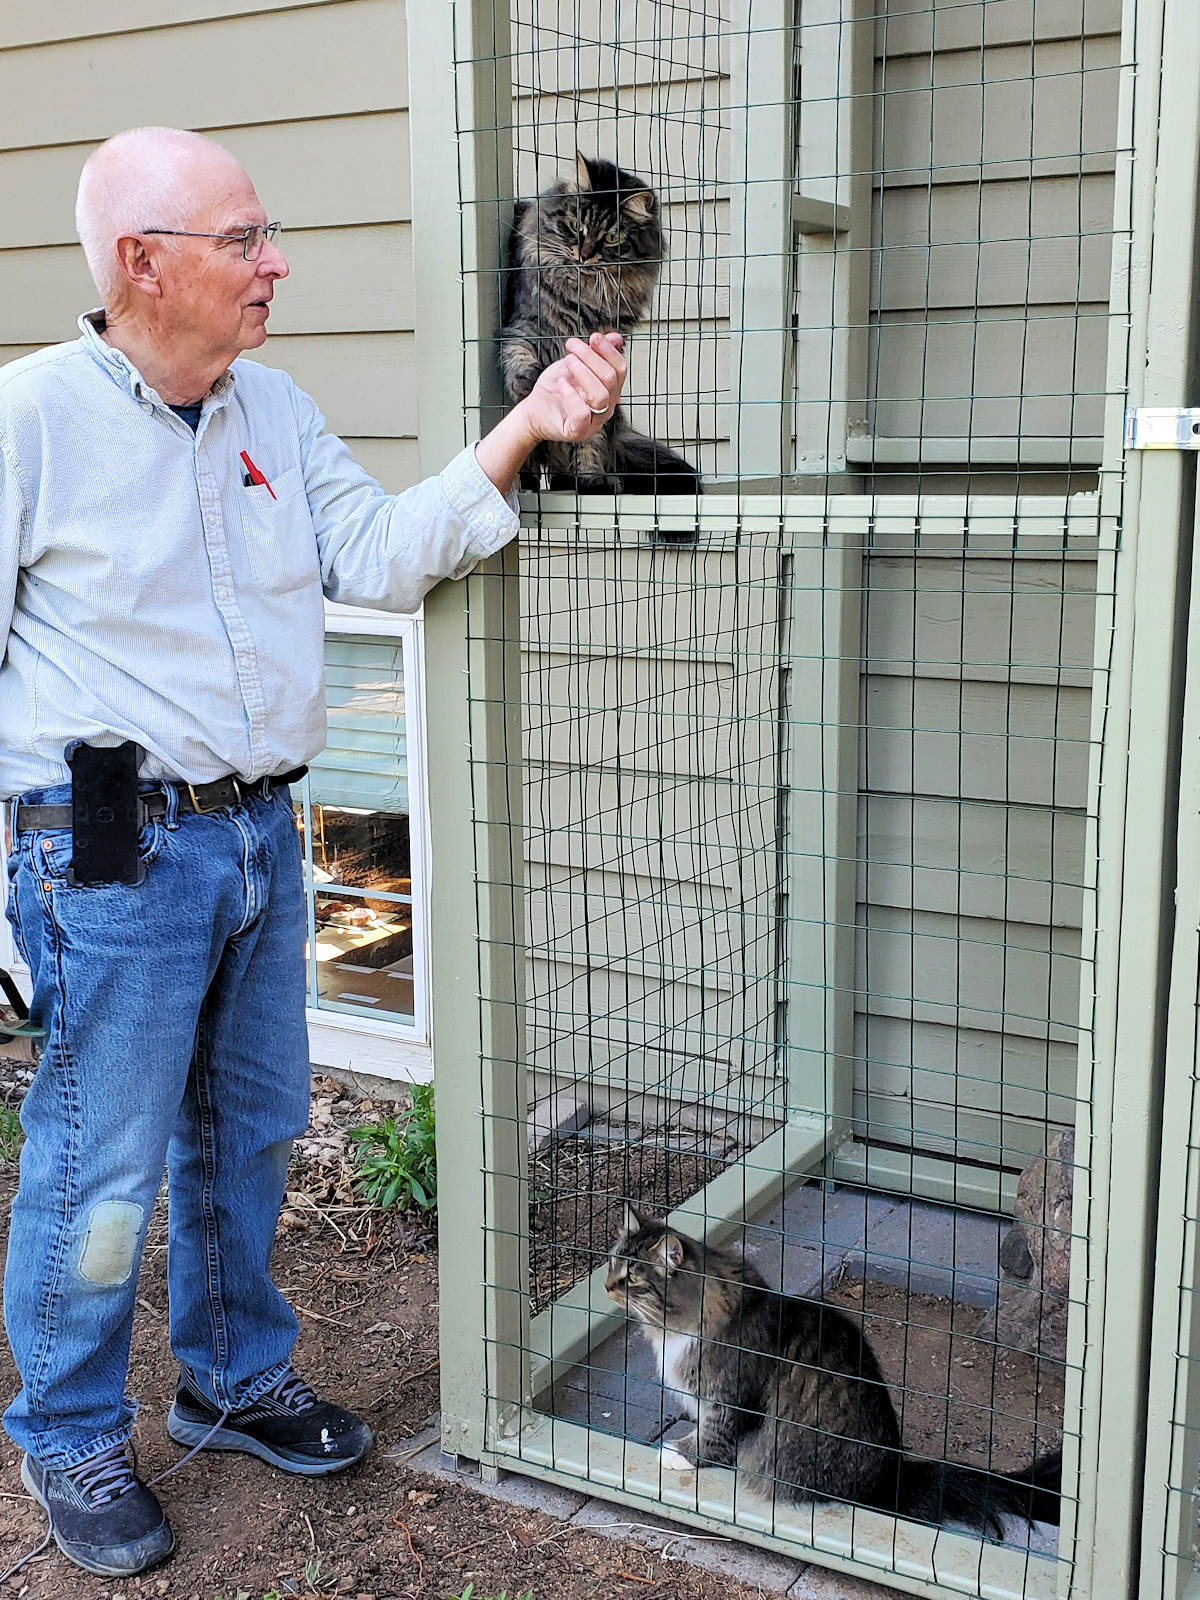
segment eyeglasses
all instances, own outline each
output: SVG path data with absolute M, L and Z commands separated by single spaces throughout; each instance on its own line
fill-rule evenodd
M 188 230 L 152 229 L 140 230 L 148 235 L 165 235 L 208 238 L 241 243 L 243 256 L 246 261 L 252 262 L 258 259 L 266 242 L 274 242 L 281 230 L 280 222 L 271 222 L 265 225 L 252 225 L 243 232 L 230 234 L 193 232 Z

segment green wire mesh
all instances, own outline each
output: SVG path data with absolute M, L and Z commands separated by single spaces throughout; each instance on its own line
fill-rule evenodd
M 682 1407 L 622 1320 L 604 1320 L 603 1269 L 627 1201 L 744 1249 L 772 1283 L 859 1315 L 881 1357 L 911 1453 L 1009 1472 L 1079 1432 L 1066 1395 L 1085 1340 L 1064 1265 L 1087 1241 L 1070 1196 L 1087 1188 L 1094 845 L 1107 649 L 1095 607 L 1112 596 L 1116 526 L 1099 518 L 1110 340 L 1123 326 L 1108 285 L 1128 240 L 1114 220 L 1121 17 L 1115 2 L 728 0 L 722 6 L 633 0 L 513 0 L 505 48 L 458 64 L 488 74 L 506 113 L 479 127 L 460 101 L 460 139 L 495 150 L 496 195 L 463 192 L 465 228 L 491 241 L 470 291 L 500 313 L 511 203 L 533 202 L 584 153 L 635 171 L 658 195 L 670 238 L 651 316 L 631 339 L 630 422 L 700 467 L 703 496 L 607 497 L 542 488 L 525 496 L 518 578 L 475 577 L 471 587 L 520 582 L 522 741 L 503 756 L 523 787 L 523 1016 L 531 1136 L 526 1181 L 530 1240 L 521 1350 L 544 1381 L 520 1419 L 544 1465 L 543 1436 L 573 1440 L 570 1472 L 596 1479 L 676 1435 Z M 1050 1593 L 1071 1553 L 1069 1477 L 1064 1529 L 1009 1530 L 1031 1594 Z M 484 812 L 498 777 L 477 754 L 473 779 Z M 482 670 L 470 686 L 479 718 L 494 710 Z M 489 327 L 478 352 L 486 376 L 496 356 Z

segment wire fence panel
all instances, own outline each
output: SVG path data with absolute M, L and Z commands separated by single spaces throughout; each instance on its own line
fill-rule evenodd
M 587 446 L 544 448 L 526 469 L 517 560 L 469 580 L 467 683 L 476 838 L 520 831 L 509 878 L 489 854 L 477 890 L 518 900 L 522 915 L 482 933 L 480 999 L 519 1008 L 503 1061 L 483 1051 L 483 1180 L 504 1205 L 486 1214 L 487 1457 L 921 1593 L 1065 1594 L 1091 1550 L 1096 1433 L 1085 1398 L 1098 1381 L 1113 1083 L 1096 1042 L 1097 948 L 1117 903 L 1100 903 L 1102 796 L 1123 761 L 1110 668 L 1123 591 L 1122 470 L 1113 423 L 1125 406 L 1129 224 L 1128 56 L 1117 0 L 623 0 L 514 0 L 486 52 L 459 33 L 459 149 L 503 151 L 462 183 L 468 301 L 486 308 L 469 355 L 514 404 L 573 337 L 617 327 L 632 361 L 624 412 Z M 507 607 L 520 674 L 520 734 L 487 669 Z M 486 971 L 506 956 L 521 977 L 492 996 Z M 485 78 L 489 118 L 463 87 Z M 495 1099 L 505 1070 L 522 1088 Z

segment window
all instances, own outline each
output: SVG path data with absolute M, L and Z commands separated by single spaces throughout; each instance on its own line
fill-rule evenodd
M 419 622 L 329 607 L 326 643 L 328 743 L 296 795 L 304 852 L 309 925 L 307 946 L 309 1005 L 328 1021 L 337 1017 L 361 1019 L 425 1036 L 425 935 L 418 714 Z

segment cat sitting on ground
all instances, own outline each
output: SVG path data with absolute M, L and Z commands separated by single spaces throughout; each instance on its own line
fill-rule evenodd
M 605 1286 L 610 1297 L 640 1323 L 658 1352 L 664 1384 L 675 1391 L 697 1423 L 690 1433 L 664 1450 L 665 1464 L 734 1466 L 760 1489 L 787 1501 L 845 1501 L 935 1524 L 951 1524 L 1002 1539 L 1002 1516 L 1058 1524 L 1061 1471 L 1060 1453 L 1040 1458 L 1024 1472 L 1011 1475 L 904 1455 L 897 1415 L 876 1357 L 858 1324 L 828 1304 L 773 1292 L 755 1268 L 738 1254 L 699 1244 L 660 1221 L 627 1206 L 623 1231 L 612 1248 Z
M 642 179 L 606 161 L 578 156 L 575 181 L 562 180 L 536 199 L 517 206 L 510 237 L 501 336 L 501 360 L 506 393 L 514 404 L 527 395 L 544 369 L 564 355 L 567 339 L 613 329 L 627 338 L 646 318 L 666 246 L 656 194 Z M 599 434 L 584 443 L 542 443 L 531 458 L 522 480 L 524 487 L 537 488 L 544 473 L 551 489 L 572 489 L 582 493 L 700 493 L 702 486 L 696 469 L 669 448 L 632 430 L 619 406 Z

